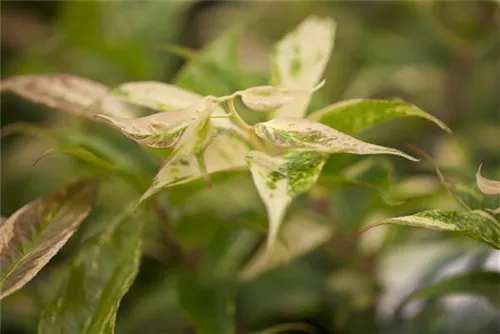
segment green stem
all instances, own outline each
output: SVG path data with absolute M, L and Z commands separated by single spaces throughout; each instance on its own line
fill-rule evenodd
M 251 145 L 256 149 L 263 152 L 266 152 L 266 150 L 255 133 L 253 127 L 245 122 L 237 112 L 235 107 L 234 100 L 234 96 L 231 96 L 227 101 L 230 113 L 230 119 L 232 119 L 236 125 L 240 127 L 244 131 L 248 133 L 248 139 Z

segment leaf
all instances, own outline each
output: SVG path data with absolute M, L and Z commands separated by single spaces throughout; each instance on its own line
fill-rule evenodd
M 418 160 L 398 150 L 368 143 L 359 140 L 320 123 L 305 119 L 295 118 L 276 118 L 266 122 L 255 124 L 255 131 L 258 136 L 278 146 L 297 149 L 304 149 L 317 151 L 327 153 L 344 153 L 365 155 L 368 154 L 388 154 L 397 155 L 413 161 L 418 161 Z
M 230 132 L 222 132 L 211 141 L 203 153 L 203 157 L 207 170 L 207 174 L 211 174 L 216 172 L 225 171 L 246 167 L 246 162 L 245 157 L 249 150 L 247 144 L 241 140 L 238 136 Z M 163 166 L 155 178 L 152 187 L 157 189 L 169 187 L 185 183 L 199 178 L 203 176 L 195 157 L 192 155 L 187 157 L 177 159 Z
M 282 88 L 271 86 L 260 86 L 249 88 L 239 93 L 241 96 L 243 103 L 248 107 L 254 110 L 261 111 L 270 111 L 291 103 L 302 96 L 306 96 L 321 88 L 325 84 L 325 79 L 323 81 L 311 89 L 292 90 L 290 89 Z
M 373 227 L 385 224 L 391 224 L 420 227 L 443 231 L 452 231 L 460 233 L 487 244 L 496 249 L 500 249 L 500 224 L 495 219 L 484 212 L 480 211 L 463 212 L 444 210 L 431 210 L 424 211 L 414 215 L 391 218 L 375 224 L 370 225 L 362 231 L 365 231 Z
M 496 195 L 500 194 L 500 181 L 496 181 L 485 178 L 481 175 L 481 168 L 482 166 L 480 165 L 476 174 L 476 182 L 478 187 L 481 191 L 483 193 L 489 195 Z
M 500 280 L 500 273 L 496 272 L 472 272 L 446 278 L 429 285 L 421 288 L 409 295 L 399 308 L 403 307 L 407 302 L 423 298 L 431 298 L 438 297 L 450 294 L 473 294 L 480 295 L 488 300 L 492 306 L 500 309 L 500 295 L 497 293 Z
M 197 103 L 193 105 L 180 110 L 159 113 L 140 118 L 115 118 L 103 115 L 97 115 L 116 126 L 128 137 L 142 145 L 157 148 L 174 147 L 185 129 L 192 123 L 196 121 L 198 114 L 206 107 L 205 103 Z
M 282 88 L 291 89 L 310 89 L 317 85 L 323 74 L 332 51 L 335 37 L 336 24 L 332 19 L 315 17 L 313 16 L 308 18 L 299 25 L 296 30 L 288 34 L 276 45 L 272 55 L 272 73 L 274 77 L 273 84 L 278 85 Z M 311 94 L 305 94 L 292 104 L 288 104 L 280 108 L 275 115 L 278 117 L 303 117 L 305 113 L 310 100 Z
M 72 262 L 67 276 L 53 301 L 49 304 L 42 314 L 38 329 L 39 333 L 61 334 L 68 333 L 113 333 L 116 315 L 120 301 L 131 285 L 138 271 L 141 251 L 141 235 L 142 219 L 133 220 L 130 216 L 121 217 L 102 233 L 89 240 L 82 248 Z
M 213 283 L 201 278 L 199 274 L 183 272 L 178 278 L 176 284 L 179 302 L 184 310 L 187 314 L 195 327 L 197 333 L 203 334 L 222 333 L 235 333 L 234 322 L 235 315 L 234 294 L 232 287 L 227 284 Z
M 203 153 L 211 140 L 215 137 L 216 131 L 209 122 L 211 114 L 216 105 L 208 100 L 205 108 L 200 114 L 198 118 L 187 127 L 180 137 L 174 149 L 165 164 L 155 178 L 152 185 L 143 195 L 139 201 L 142 202 L 163 187 L 164 181 L 158 177 L 166 167 L 168 169 L 170 164 L 179 165 L 186 165 L 186 162 L 190 167 L 189 171 L 192 171 L 193 165 L 193 156 L 196 161 L 201 175 L 207 175 L 207 170 L 206 165 L 203 159 Z
M 267 209 L 269 224 L 269 230 L 267 242 L 267 247 L 268 251 L 272 250 L 276 240 L 280 226 L 284 218 L 286 210 L 293 199 L 295 197 L 308 191 L 316 182 L 327 157 L 326 154 L 315 152 L 306 152 L 290 153 L 281 158 L 269 156 L 261 152 L 255 151 L 251 151 L 246 158 L 257 190 Z
M 414 105 L 399 99 L 381 100 L 359 99 L 351 99 L 332 104 L 309 115 L 308 119 L 322 123 L 348 134 L 358 133 L 370 127 L 386 121 L 392 120 L 405 117 L 420 117 L 429 120 L 437 125 L 442 129 L 450 133 L 452 132 L 445 124 L 435 117 L 425 112 Z
M 0 278 L 1 299 L 21 288 L 37 274 L 63 246 L 87 216 L 97 195 L 97 182 L 84 180 L 73 183 L 53 193 L 30 202 L 10 216 L 5 222 L 0 225 L 0 255 L 2 272 Z
M 108 89 L 106 85 L 80 77 L 66 74 L 46 74 L 44 75 L 31 75 L 15 76 L 2 81 L 0 85 L 0 91 L 7 91 L 12 92 L 32 102 L 42 104 L 48 107 L 80 116 L 91 118 L 97 112 L 94 109 L 95 103 L 106 96 Z

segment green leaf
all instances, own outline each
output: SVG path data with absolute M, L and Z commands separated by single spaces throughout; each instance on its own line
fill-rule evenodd
M 287 209 L 293 198 L 308 191 L 316 182 L 328 155 L 320 153 L 307 151 L 287 154 L 283 158 L 279 157 L 272 157 L 258 151 L 251 151 L 246 158 L 257 190 L 267 209 L 269 224 L 269 230 L 267 242 L 267 247 L 269 252 L 274 247 L 280 226 L 284 218 Z
M 235 311 L 234 298 L 234 294 L 231 287 L 225 284 L 210 282 L 200 277 L 194 273 L 181 273 L 177 280 L 176 286 L 180 304 L 194 325 L 196 332 L 201 334 L 224 333 L 234 333 L 234 315 Z
M 130 216 L 124 216 L 117 220 L 102 233 L 87 241 L 72 262 L 68 274 L 55 298 L 43 312 L 38 329 L 39 333 L 61 334 L 66 333 L 113 333 L 115 320 L 120 301 L 131 285 L 138 271 L 141 251 L 141 218 L 134 219 Z
M 345 134 L 323 124 L 306 119 L 294 118 L 276 118 L 266 122 L 255 124 L 255 131 L 258 136 L 278 146 L 296 149 L 304 149 L 317 151 L 327 153 L 345 153 L 365 155 L 368 154 L 389 154 L 401 156 L 409 160 L 418 161 L 418 160 L 398 150 L 394 149 L 367 143 Z
M 308 119 L 325 124 L 342 132 L 349 134 L 358 133 L 370 127 L 386 121 L 406 117 L 417 117 L 424 118 L 431 121 L 444 130 L 451 133 L 451 131 L 445 124 L 435 117 L 423 111 L 416 106 L 399 99 L 381 100 L 359 99 L 353 99 L 332 104 L 309 115 Z
M 88 215 L 97 195 L 97 182 L 82 180 L 69 185 L 53 193 L 30 202 L 16 212 L 0 225 L 0 248 L 2 273 L 0 279 L 1 299 L 19 289 L 32 279 L 64 245 Z
M 296 100 L 302 96 L 307 96 L 319 89 L 324 85 L 325 81 L 324 79 L 321 83 L 310 89 L 289 89 L 270 86 L 262 86 L 252 87 L 240 92 L 241 97 L 244 104 L 251 109 L 259 111 L 268 111 L 276 109 L 296 101 Z
M 277 43 L 273 51 L 272 58 L 272 63 L 273 85 L 278 85 L 282 88 L 297 90 L 310 89 L 319 83 L 331 54 L 333 47 L 335 35 L 336 24 L 332 19 L 315 17 L 314 16 L 306 19 L 298 26 L 296 30 L 290 33 Z M 292 104 L 287 104 L 276 111 L 276 117 L 303 117 L 310 102 L 311 94 L 306 94 L 299 98 Z
M 106 96 L 109 88 L 103 84 L 80 77 L 66 74 L 47 74 L 45 75 L 25 75 L 12 77 L 2 81 L 0 87 L 0 91 L 10 91 L 32 102 L 42 104 L 50 108 L 80 116 L 91 118 L 96 114 L 95 103 Z
M 481 191 L 482 193 L 490 195 L 499 195 L 500 193 L 500 181 L 496 181 L 488 179 L 482 176 L 481 175 L 481 167 L 480 165 L 476 174 L 476 182 L 478 187 Z
M 487 244 L 496 249 L 500 249 L 500 225 L 495 219 L 485 212 L 481 211 L 462 212 L 445 210 L 429 210 L 414 215 L 392 218 L 368 226 L 365 231 L 373 227 L 385 224 L 390 224 L 421 227 L 443 231 L 452 231 L 460 233 Z
M 423 298 L 431 298 L 444 296 L 450 294 L 472 294 L 479 295 L 487 299 L 491 305 L 499 309 L 500 309 L 500 296 L 498 293 L 498 288 L 500 280 L 500 273 L 496 272 L 475 272 L 446 278 L 429 285 L 421 288 L 409 295 L 399 308 L 403 306 L 408 302 Z

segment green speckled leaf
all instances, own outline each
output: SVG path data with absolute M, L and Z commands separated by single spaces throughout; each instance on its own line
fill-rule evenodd
M 287 209 L 293 198 L 308 191 L 316 182 L 328 155 L 322 153 L 305 151 L 301 152 L 288 154 L 283 157 L 272 157 L 258 151 L 251 151 L 246 158 L 257 190 L 267 209 L 269 224 L 269 232 L 267 242 L 268 251 L 272 249 L 276 240 L 279 228 L 284 218 Z
M 368 143 L 362 141 L 338 131 L 332 128 L 320 123 L 305 119 L 295 118 L 276 118 L 266 122 L 255 124 L 255 130 L 257 135 L 275 145 L 295 149 L 304 149 L 327 153 L 345 153 L 365 155 L 368 154 L 388 154 L 397 155 L 413 161 L 418 161 L 418 160 L 398 150 Z
M 479 211 L 463 212 L 443 210 L 429 210 L 414 215 L 392 218 L 383 221 L 370 226 L 368 228 L 384 224 L 391 224 L 421 227 L 437 230 L 446 231 L 458 232 L 460 233 L 487 244 L 496 249 L 500 249 L 500 225 L 495 219 L 485 212 Z
M 496 272 L 474 272 L 461 275 L 449 277 L 419 289 L 406 298 L 404 303 L 423 298 L 433 298 L 453 294 L 469 294 L 480 295 L 489 301 L 491 305 L 499 309 L 500 309 L 500 294 L 498 293 L 498 289 L 500 282 L 500 273 Z
M 0 225 L 0 256 L 2 272 L 0 278 L 1 299 L 19 289 L 32 279 L 64 245 L 77 229 L 87 216 L 97 195 L 97 183 L 93 181 L 78 181 L 54 193 L 35 200 L 27 204 L 16 212 Z
M 447 132 L 452 132 L 445 124 L 435 117 L 427 113 L 415 106 L 399 99 L 381 100 L 359 99 L 353 99 L 332 104 L 309 115 L 308 119 L 322 123 L 348 134 L 358 133 L 370 127 L 386 121 L 406 117 L 419 117 L 427 119 L 431 121 Z
M 69 272 L 55 298 L 48 306 L 42 314 L 38 329 L 40 334 L 93 333 L 113 333 L 115 320 L 120 301 L 131 285 L 138 271 L 140 258 L 142 217 L 136 220 L 130 217 L 116 221 L 120 224 L 112 224 L 104 233 L 89 240 L 75 257 L 70 267 Z
M 272 63 L 273 85 L 279 85 L 279 87 L 289 89 L 311 89 L 320 81 L 329 59 L 333 48 L 335 35 L 336 24 L 332 19 L 316 17 L 312 16 L 303 21 L 295 30 L 291 32 L 275 45 L 272 56 Z M 292 104 L 284 105 L 276 111 L 275 116 L 280 117 L 303 117 L 309 104 L 310 100 L 311 94 L 306 94 L 295 100 Z

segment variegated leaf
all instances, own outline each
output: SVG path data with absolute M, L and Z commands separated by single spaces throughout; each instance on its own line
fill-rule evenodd
M 484 211 L 479 211 L 463 212 L 444 210 L 429 210 L 414 215 L 392 218 L 383 221 L 369 226 L 364 230 L 377 226 L 385 224 L 390 224 L 412 226 L 444 231 L 452 231 L 460 233 L 487 244 L 496 249 L 500 249 L 500 224 L 492 217 Z
M 480 165 L 476 174 L 476 182 L 478 187 L 484 194 L 491 195 L 496 195 L 500 194 L 500 181 L 496 181 L 492 180 L 486 178 L 481 175 L 481 168 L 482 166 Z
M 322 82 L 311 89 L 289 89 L 271 86 L 260 86 L 249 88 L 240 92 L 241 97 L 244 104 L 251 109 L 258 111 L 270 111 L 291 103 L 296 101 L 299 97 L 306 97 L 322 87 L 326 81 L 324 79 Z
M 332 19 L 315 17 L 309 17 L 298 26 L 296 30 L 285 36 L 275 47 L 272 57 L 272 73 L 274 77 L 273 84 L 278 85 L 282 88 L 297 90 L 310 89 L 316 85 L 322 77 L 333 48 L 336 28 L 336 24 Z M 276 117 L 303 117 L 310 101 L 311 94 L 305 94 L 290 104 L 285 105 L 278 109 L 276 113 Z
M 89 213 L 97 194 L 97 183 L 93 181 L 78 181 L 49 195 L 37 199 L 27 204 L 16 212 L 0 225 L 0 256 L 2 272 L 0 276 L 1 299 L 19 289 L 32 279 L 64 245 L 77 229 Z
M 309 115 L 308 119 L 322 123 L 348 134 L 357 133 L 382 122 L 405 117 L 418 117 L 426 119 L 434 123 L 444 130 L 451 133 L 451 131 L 443 122 L 414 105 L 398 99 L 382 100 L 360 99 L 352 99 L 332 104 Z
M 213 139 L 217 132 L 210 122 L 210 117 L 216 105 L 216 104 L 208 100 L 204 110 L 199 114 L 197 119 L 186 128 L 180 137 L 168 159 L 162 169 L 168 169 L 171 164 L 175 166 L 182 165 L 186 165 L 186 160 L 191 168 L 183 170 L 185 172 L 193 172 L 191 164 L 194 158 L 197 162 L 198 167 L 202 175 L 207 175 L 207 170 L 205 162 L 203 159 L 203 154 L 210 141 Z M 140 201 L 143 201 L 158 191 L 162 187 L 164 182 L 158 178 L 160 173 L 156 176 L 152 186 L 143 195 Z
M 267 242 L 267 246 L 268 250 L 272 250 L 278 234 L 279 228 L 284 218 L 287 209 L 293 198 L 308 191 L 316 182 L 328 155 L 322 153 L 305 151 L 301 152 L 288 154 L 283 157 L 272 157 L 258 151 L 251 151 L 247 157 L 247 161 L 257 190 L 267 209 L 269 224 L 269 230 Z
M 104 98 L 108 92 L 108 87 L 104 84 L 80 77 L 67 74 L 43 74 L 41 75 L 28 75 L 16 76 L 3 80 L 0 85 L 0 91 L 9 91 L 18 95 L 35 103 L 39 103 L 51 108 L 81 116 L 91 118 L 97 113 L 96 102 Z
M 413 161 L 418 161 L 418 160 L 398 150 L 364 142 L 320 123 L 309 120 L 297 118 L 275 118 L 275 119 L 255 125 L 256 134 L 260 137 L 278 146 L 296 149 L 305 149 L 328 153 L 346 153 L 363 155 L 370 154 L 388 154 L 397 155 Z

